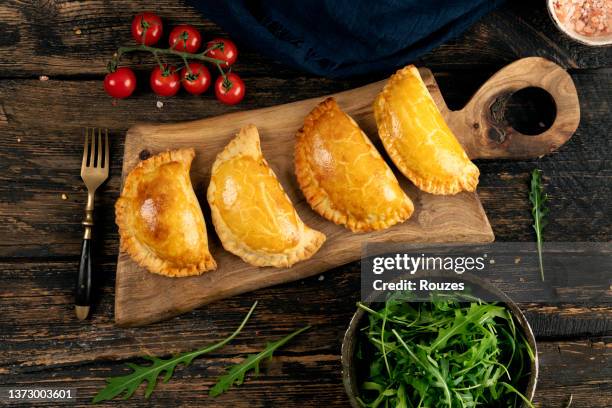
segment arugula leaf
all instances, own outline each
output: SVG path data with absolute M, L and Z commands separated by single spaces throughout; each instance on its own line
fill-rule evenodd
M 230 336 L 219 342 L 209 346 L 190 352 L 182 353 L 167 359 L 163 359 L 152 356 L 143 357 L 153 363 L 151 365 L 145 366 L 130 363 L 126 364 L 134 371 L 130 374 L 107 379 L 107 385 L 94 398 L 92 402 L 96 403 L 107 400 L 110 400 L 122 394 L 124 399 L 130 398 L 142 383 L 146 381 L 147 385 L 145 392 L 145 398 L 149 398 L 155 388 L 159 376 L 164 374 L 162 381 L 167 382 L 172 376 L 176 367 L 180 364 L 187 366 L 197 357 L 201 355 L 215 350 L 222 347 L 236 337 L 241 331 L 251 316 L 258 302 L 256 300 L 239 326 Z
M 546 217 L 549 211 L 545 206 L 548 196 L 543 192 L 542 175 L 541 170 L 533 169 L 531 176 L 531 180 L 529 198 L 532 204 L 532 214 L 534 222 L 533 227 L 536 233 L 538 255 L 539 257 L 539 264 L 542 282 L 545 282 L 542 256 L 543 234 L 543 230 L 547 222 Z
M 230 368 L 227 374 L 220 377 L 215 385 L 210 389 L 209 394 L 210 396 L 215 397 L 230 389 L 234 384 L 239 385 L 243 383 L 245 375 L 249 370 L 254 370 L 255 374 L 259 375 L 259 365 L 261 361 L 267 358 L 272 358 L 273 352 L 282 346 L 296 336 L 309 329 L 312 326 L 306 326 L 273 343 L 269 343 L 265 349 L 258 354 L 250 355 L 242 362 Z

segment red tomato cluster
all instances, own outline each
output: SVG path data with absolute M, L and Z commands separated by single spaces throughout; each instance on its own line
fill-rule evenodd
M 239 103 L 245 96 L 245 84 L 239 76 L 232 72 L 223 72 L 223 68 L 229 68 L 236 62 L 238 51 L 234 43 L 230 39 L 215 38 L 207 42 L 206 49 L 198 53 L 202 45 L 202 37 L 199 31 L 191 25 L 178 25 L 171 30 L 168 38 L 169 48 L 165 49 L 151 47 L 159 42 L 163 34 L 163 25 L 160 17 L 150 12 L 144 12 L 136 15 L 132 21 L 131 30 L 133 39 L 143 46 L 132 49 L 128 51 L 146 51 L 154 53 L 157 57 L 168 54 L 183 57 L 180 53 L 194 54 L 189 59 L 207 59 L 202 57 L 212 58 L 220 61 L 206 61 L 217 65 L 223 73 L 216 78 L 214 89 L 217 99 L 223 103 L 231 105 Z M 203 93 L 210 87 L 212 80 L 211 74 L 207 66 L 199 62 L 189 62 L 179 67 L 161 62 L 150 74 L 150 87 L 157 95 L 168 97 L 176 95 L 182 86 L 189 94 L 198 95 Z M 104 82 L 104 89 L 111 96 L 115 98 L 128 98 L 136 88 L 136 78 L 133 71 L 126 67 L 117 67 L 117 61 L 109 64 L 110 72 L 106 76 Z

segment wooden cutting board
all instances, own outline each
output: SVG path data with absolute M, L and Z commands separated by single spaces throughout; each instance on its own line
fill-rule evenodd
M 415 204 L 415 212 L 408 221 L 383 231 L 355 234 L 322 218 L 311 210 L 301 194 L 293 170 L 294 136 L 308 113 L 323 97 L 267 108 L 230 114 L 191 122 L 159 125 L 140 124 L 130 128 L 126 136 L 122 178 L 142 159 L 165 150 L 193 146 L 197 152 L 191 171 L 192 181 L 206 218 L 211 251 L 218 264 L 217 270 L 189 278 L 169 278 L 153 274 L 140 267 L 125 253 L 119 253 L 116 282 L 115 317 L 117 324 L 127 326 L 143 325 L 174 316 L 210 302 L 260 288 L 305 278 L 360 258 L 362 243 L 370 242 L 491 242 L 495 237 L 476 193 L 463 193 L 453 196 L 435 196 L 419 191 L 398 172 L 400 183 Z M 210 213 L 205 195 L 214 158 L 244 125 L 253 123 L 259 128 L 263 153 L 306 224 L 326 234 L 328 240 L 312 258 L 285 269 L 253 267 L 223 249 L 210 222 Z M 442 113 L 471 158 L 520 158 L 539 157 L 559 147 L 569 139 L 579 124 L 579 108 L 576 90 L 570 76 L 560 67 L 545 59 L 533 57 L 519 60 L 501 70 L 482 86 L 467 105 L 461 111 L 449 111 L 431 72 L 425 68 L 419 71 Z M 541 87 L 551 94 L 556 103 L 557 117 L 551 128 L 537 137 L 522 135 L 505 123 L 499 111 L 513 92 L 529 86 Z M 384 154 L 378 138 L 371 104 L 386 81 L 382 81 L 334 95 L 342 109 L 354 118 Z

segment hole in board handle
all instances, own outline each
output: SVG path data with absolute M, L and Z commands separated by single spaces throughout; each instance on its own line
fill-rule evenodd
M 548 130 L 554 123 L 557 113 L 557 109 L 556 104 L 552 95 L 542 88 L 536 87 L 528 87 L 517 91 L 510 95 L 507 100 L 503 109 L 503 116 L 509 127 L 525 135 L 538 135 Z

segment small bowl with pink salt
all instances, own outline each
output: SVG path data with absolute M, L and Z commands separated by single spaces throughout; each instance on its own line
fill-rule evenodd
M 612 0 L 548 0 L 548 9 L 553 20 L 559 28 L 563 32 L 570 37 L 582 43 L 593 46 L 604 46 L 612 44 Z

